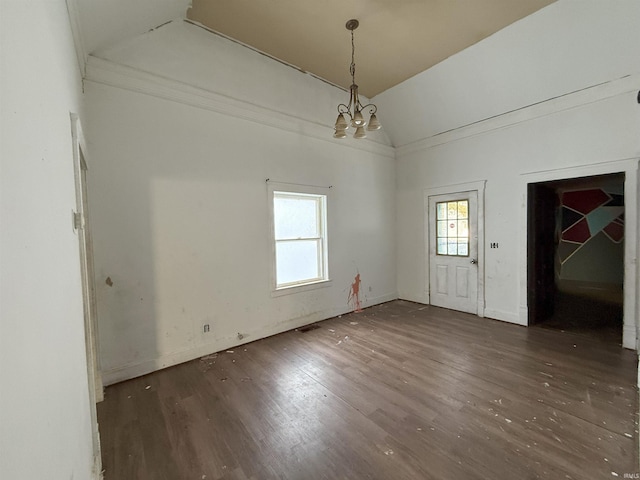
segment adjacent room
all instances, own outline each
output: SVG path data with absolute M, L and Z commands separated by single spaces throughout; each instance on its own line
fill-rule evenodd
M 380 1 L 116 0 L 6 0 L 0 3 L 1 154 L 0 477 L 10 479 L 306 479 L 611 478 L 638 475 L 638 249 L 640 126 L 639 0 L 568 0 Z

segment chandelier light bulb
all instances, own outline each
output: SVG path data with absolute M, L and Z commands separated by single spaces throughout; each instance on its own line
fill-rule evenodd
M 353 116 L 352 121 L 352 126 L 356 127 L 361 127 L 365 125 L 365 121 L 363 116 L 361 112 L 360 111 L 356 111 Z

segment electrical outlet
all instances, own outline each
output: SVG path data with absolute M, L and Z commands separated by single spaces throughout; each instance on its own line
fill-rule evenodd
M 210 325 L 208 324 L 204 324 L 203 328 L 203 332 L 205 333 L 209 333 L 210 331 Z

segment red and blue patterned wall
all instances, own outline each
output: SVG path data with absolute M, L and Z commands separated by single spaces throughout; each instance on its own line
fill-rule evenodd
M 564 279 L 608 283 L 621 283 L 623 275 L 624 206 L 623 184 L 579 190 L 560 192 L 560 203 L 559 222 L 561 226 L 561 233 L 557 253 L 561 268 L 559 278 Z

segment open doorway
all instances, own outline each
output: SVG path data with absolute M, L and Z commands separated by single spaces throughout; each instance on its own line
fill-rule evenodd
M 528 282 L 529 323 L 594 336 L 606 342 L 622 344 L 623 327 L 624 229 L 624 174 L 620 173 L 534 183 L 528 185 Z

